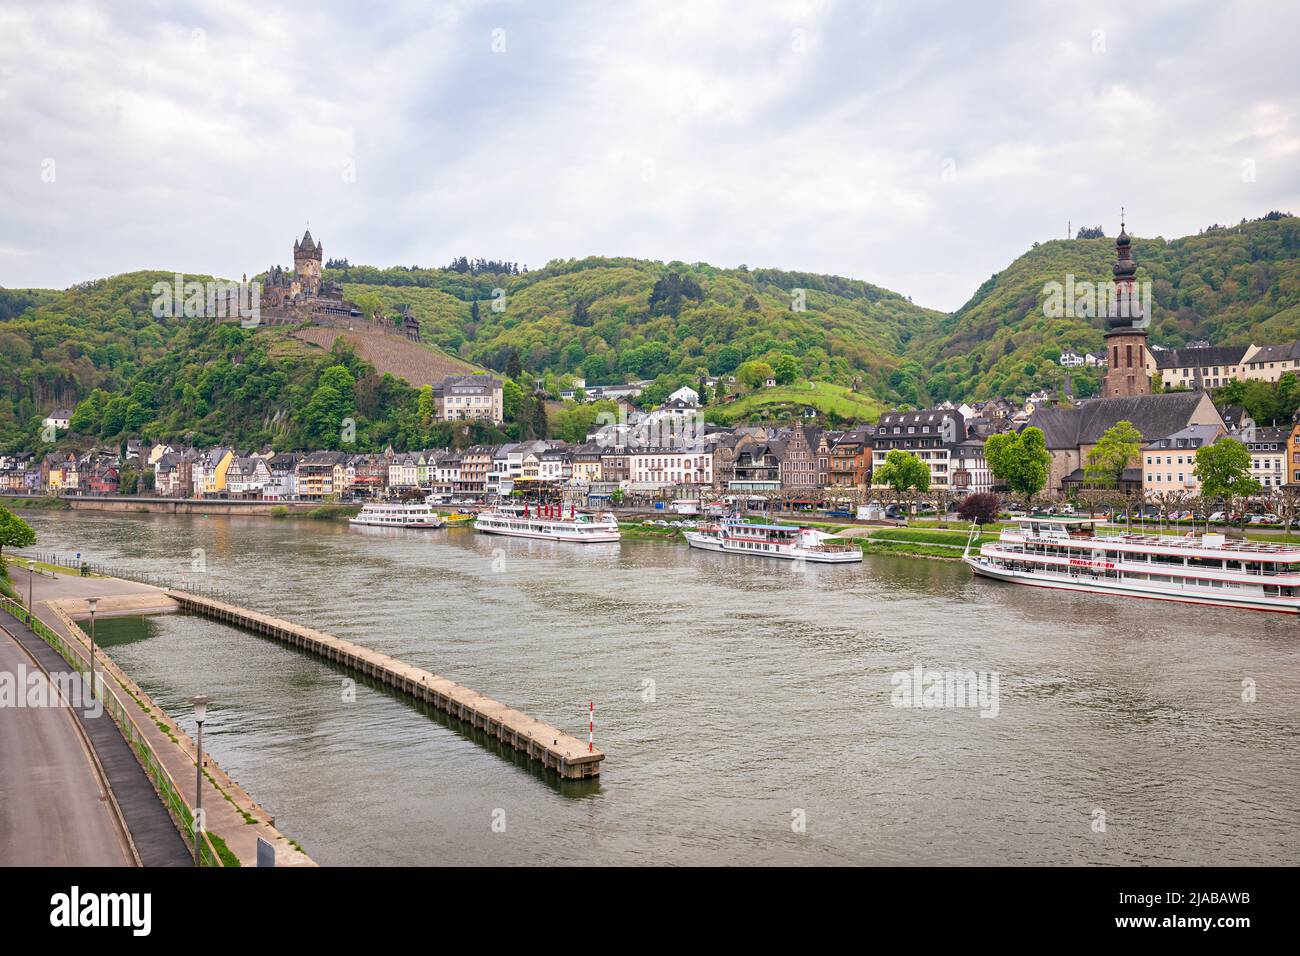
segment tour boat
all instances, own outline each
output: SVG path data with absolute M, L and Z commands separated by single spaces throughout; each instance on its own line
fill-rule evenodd
M 477 531 L 485 533 L 528 538 L 589 543 L 619 541 L 621 536 L 617 520 L 612 513 L 598 515 L 572 510 L 566 515 L 562 505 L 520 506 L 499 505 L 478 515 L 474 526 Z
M 978 576 L 1033 586 L 1257 610 L 1300 613 L 1300 546 L 1229 539 L 1218 533 L 1175 535 L 1102 531 L 1095 520 L 1083 518 L 1031 517 L 1018 520 L 1018 529 L 1001 531 L 998 540 L 983 544 L 976 555 L 970 549 L 978 528 L 973 527 L 962 558 Z
M 754 556 L 824 563 L 849 563 L 862 561 L 862 551 L 855 545 L 825 544 L 825 538 L 832 537 L 814 529 L 785 525 L 750 524 L 739 520 L 725 520 L 700 530 L 683 532 L 690 547 L 702 550 Z
M 350 523 L 357 525 L 391 527 L 418 529 L 435 529 L 443 526 L 444 521 L 427 503 L 375 502 L 366 504 L 357 515 L 349 519 Z

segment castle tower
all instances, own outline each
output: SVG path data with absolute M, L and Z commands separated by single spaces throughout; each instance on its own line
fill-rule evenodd
M 314 242 L 308 229 L 301 240 L 296 240 L 294 244 L 294 271 L 302 294 L 306 296 L 318 296 L 320 292 L 323 248 L 321 244 Z
M 1143 315 L 1140 297 L 1137 293 L 1135 276 L 1136 266 L 1122 216 L 1120 233 L 1116 240 L 1116 261 L 1113 266 L 1115 293 L 1108 305 L 1106 340 L 1108 367 L 1103 389 L 1104 397 L 1151 395 L 1151 382 L 1146 366 L 1148 316 Z

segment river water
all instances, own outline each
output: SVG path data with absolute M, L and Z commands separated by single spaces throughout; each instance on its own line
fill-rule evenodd
M 25 516 L 38 532 L 38 546 L 230 591 L 244 604 L 365 644 L 440 674 L 582 737 L 594 701 L 597 744 L 607 755 L 599 783 L 562 784 L 388 692 L 360 683 L 348 694 L 343 672 L 302 653 L 215 623 L 180 615 L 100 623 L 99 635 L 112 654 L 159 703 L 193 731 L 184 698 L 201 692 L 215 698 L 204 740 L 221 764 L 322 864 L 1123 864 L 1297 864 L 1300 854 L 1300 624 L 1289 616 L 1080 595 L 975 580 L 961 563 L 870 555 L 861 566 L 792 568 L 788 563 L 692 551 L 680 543 L 630 540 L 611 546 L 534 542 L 478 535 L 468 528 L 415 532 L 295 519 L 36 512 Z M 983 707 L 899 707 L 896 674 L 916 669 L 985 674 Z

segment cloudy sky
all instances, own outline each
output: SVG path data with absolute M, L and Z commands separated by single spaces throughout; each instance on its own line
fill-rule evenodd
M 114 3 L 0 0 L 0 286 L 56 286 L 145 267 L 236 277 L 290 261 L 292 240 L 308 222 L 329 255 L 374 265 L 442 265 L 457 255 L 515 260 L 536 267 L 553 258 L 611 255 L 809 270 L 866 279 L 948 311 L 1036 240 L 1065 237 L 1067 224 L 1101 224 L 1113 235 L 1122 204 L 1137 235 L 1175 237 L 1279 208 L 1300 212 L 1300 76 L 1292 49 L 1300 30 L 1300 4 L 1287 2 L 971 3 L 866 2 L 430 3 Z

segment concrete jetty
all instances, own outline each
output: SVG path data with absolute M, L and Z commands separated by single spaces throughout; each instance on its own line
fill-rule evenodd
M 326 660 L 348 668 L 428 704 L 483 731 L 568 780 L 598 777 L 604 753 L 552 726 L 447 679 L 374 650 L 326 633 L 200 595 L 169 589 L 164 593 L 178 605 L 180 610 L 230 624 L 310 652 Z

